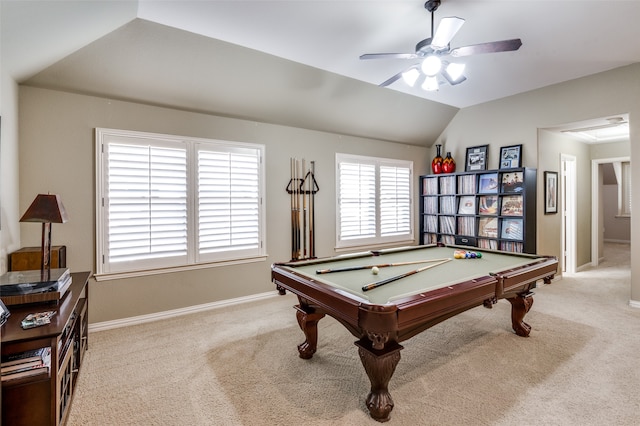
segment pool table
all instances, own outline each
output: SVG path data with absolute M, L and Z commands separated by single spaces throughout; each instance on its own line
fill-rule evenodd
M 400 359 L 400 343 L 453 316 L 480 305 L 490 308 L 499 299 L 506 298 L 512 305 L 511 318 L 513 330 L 520 336 L 528 337 L 531 328 L 523 319 L 533 303 L 532 291 L 539 279 L 548 284 L 558 270 L 556 257 L 521 254 L 475 249 L 471 249 L 481 254 L 481 258 L 453 258 L 456 250 L 471 250 L 466 247 L 427 245 L 367 252 L 320 259 L 272 264 L 272 280 L 282 294 L 287 290 L 297 295 L 300 304 L 295 306 L 297 320 L 306 340 L 298 346 L 299 356 L 309 360 L 317 350 L 317 322 L 326 315 L 333 317 L 349 330 L 357 339 L 358 353 L 372 386 L 366 401 L 371 417 L 382 422 L 387 421 L 394 404 L 388 389 L 388 384 Z M 399 276 L 404 277 L 365 291 L 367 285 Z M 396 265 L 378 267 L 377 275 L 373 273 L 372 265 Z M 328 269 L 346 269 L 352 270 L 318 273 Z

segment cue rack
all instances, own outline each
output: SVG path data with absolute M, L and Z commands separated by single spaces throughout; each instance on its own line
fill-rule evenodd
M 291 229 L 292 261 L 315 258 L 315 195 L 319 190 L 317 182 L 315 178 L 315 161 L 310 161 L 308 169 L 305 159 L 290 158 L 290 165 L 291 178 L 286 188 L 287 193 L 290 195 L 291 209 Z

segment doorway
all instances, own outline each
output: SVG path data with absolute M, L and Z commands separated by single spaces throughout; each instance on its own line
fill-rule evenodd
M 576 237 L 577 210 L 576 191 L 576 157 L 571 155 L 561 154 L 561 201 L 562 223 L 562 270 L 563 274 L 575 274 L 576 270 L 576 252 L 577 248 Z

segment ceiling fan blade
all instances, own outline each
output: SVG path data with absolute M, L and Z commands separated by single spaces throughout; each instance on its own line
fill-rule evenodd
M 453 38 L 465 22 L 464 19 L 457 17 L 444 17 L 440 22 L 431 42 L 431 46 L 433 50 L 441 50 L 446 49 Z
M 364 54 L 360 56 L 360 60 L 371 59 L 414 59 L 420 57 L 414 53 L 379 53 L 377 54 Z
M 395 82 L 401 78 L 404 71 L 402 71 L 391 77 L 379 85 L 379 87 L 385 87 L 390 85 Z
M 451 50 L 450 55 L 454 57 L 458 57 L 469 56 L 478 54 L 493 53 L 518 50 L 522 45 L 520 38 L 500 41 L 483 43 L 479 44 L 460 47 Z

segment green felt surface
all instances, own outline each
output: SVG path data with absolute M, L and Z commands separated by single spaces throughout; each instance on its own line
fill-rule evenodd
M 534 262 L 539 258 L 529 255 L 520 255 L 470 249 L 482 253 L 482 259 L 454 259 L 455 247 L 428 247 L 416 249 L 391 250 L 378 256 L 364 254 L 360 255 L 336 257 L 329 260 L 319 261 L 319 260 L 289 264 L 292 270 L 361 298 L 373 304 L 386 304 L 402 298 L 466 281 Z M 316 271 L 322 269 L 404 262 L 431 259 L 451 259 L 450 261 L 418 273 L 367 291 L 362 290 L 363 286 L 421 268 L 429 263 L 422 263 L 381 268 L 378 275 L 374 275 L 369 269 L 363 270 L 317 274 Z

